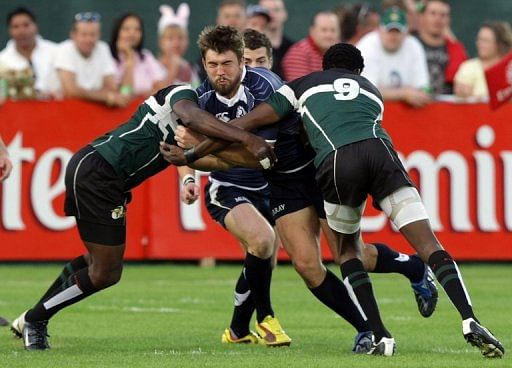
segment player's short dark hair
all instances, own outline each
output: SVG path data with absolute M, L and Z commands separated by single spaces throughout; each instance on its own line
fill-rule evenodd
M 255 50 L 263 47 L 266 49 L 267 55 L 270 59 L 272 56 L 272 46 L 270 41 L 266 35 L 253 29 L 246 29 L 243 33 L 243 38 L 245 47 L 251 50 Z
M 31 20 L 33 22 L 37 24 L 36 18 L 33 12 L 27 8 L 22 6 L 21 6 L 14 9 L 7 14 L 7 25 L 10 26 L 11 21 L 15 16 L 20 15 L 24 15 L 28 16 Z
M 324 55 L 322 64 L 323 70 L 334 68 L 342 68 L 347 69 L 353 71 L 357 71 L 361 72 L 364 67 L 364 60 L 359 49 L 354 46 L 350 44 L 344 43 L 339 43 L 330 47 Z
M 233 51 L 237 56 L 238 60 L 242 60 L 244 49 L 244 41 L 241 32 L 230 26 L 208 26 L 203 29 L 198 38 L 197 45 L 198 43 L 202 58 L 204 59 L 207 51 L 212 50 L 218 53 L 223 53 L 229 51 Z

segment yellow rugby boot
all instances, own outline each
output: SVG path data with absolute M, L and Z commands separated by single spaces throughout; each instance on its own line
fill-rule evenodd
M 271 347 L 288 346 L 291 344 L 291 339 L 285 332 L 282 328 L 277 318 L 267 315 L 261 323 L 256 322 L 256 330 L 260 337 L 260 343 Z
M 239 338 L 234 337 L 232 333 L 230 328 L 227 328 L 222 335 L 221 340 L 222 343 L 248 344 L 258 344 L 260 339 L 259 338 L 254 332 L 250 331 L 250 333 L 243 337 Z

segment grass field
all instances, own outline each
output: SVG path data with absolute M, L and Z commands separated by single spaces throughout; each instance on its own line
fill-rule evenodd
M 126 265 L 121 283 L 59 313 L 49 324 L 51 351 L 25 353 L 20 340 L 14 339 L 7 327 L 0 327 L 0 367 L 199 367 L 389 367 L 512 367 L 511 357 L 507 355 L 502 360 L 486 360 L 462 338 L 459 316 L 442 290 L 437 310 L 430 319 L 420 317 L 408 282 L 398 275 L 373 275 L 374 287 L 385 322 L 397 341 L 397 355 L 390 358 L 352 355 L 351 350 L 355 330 L 316 301 L 290 266 L 281 264 L 275 272 L 272 289 L 274 310 L 293 341 L 290 348 L 268 348 L 261 346 L 227 346 L 220 343 L 221 332 L 230 322 L 233 288 L 241 266 L 225 265 L 209 268 L 172 264 L 144 265 Z M 462 265 L 461 269 L 478 316 L 501 340 L 507 350 L 512 347 L 512 264 L 498 265 Z M 0 315 L 11 320 L 36 301 L 61 269 L 60 265 L 12 265 L 0 264 Z

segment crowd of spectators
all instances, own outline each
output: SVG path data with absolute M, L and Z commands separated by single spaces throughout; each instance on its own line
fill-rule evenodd
M 445 0 L 382 0 L 380 10 L 364 2 L 354 3 L 340 2 L 339 6 L 312 15 L 306 38 L 294 41 L 285 34 L 285 26 L 288 16 L 284 0 L 261 0 L 256 4 L 247 5 L 244 0 L 221 0 L 217 9 L 216 24 L 232 26 L 241 31 L 251 29 L 266 34 L 272 46 L 273 71 L 285 80 L 291 80 L 321 69 L 323 55 L 328 48 L 339 41 L 356 45 L 361 51 L 365 60 L 363 74 L 381 90 L 384 99 L 402 101 L 414 107 L 425 106 L 437 97 L 449 95 L 481 101 L 488 98 L 485 71 L 498 63 L 512 49 L 512 31 L 509 23 L 502 21 L 490 21 L 482 24 L 476 39 L 477 57 L 469 59 L 464 46 L 453 33 L 450 26 L 451 14 L 450 3 Z M 23 7 L 14 8 L 6 15 L 10 39 L 0 54 L 0 103 L 7 95 L 16 98 L 52 98 L 73 97 L 99 102 L 112 107 L 125 107 L 135 96 L 147 96 L 166 85 L 180 83 L 189 83 L 196 87 L 205 76 L 201 60 L 192 63 L 184 58 L 189 45 L 188 22 L 191 10 L 188 4 L 183 2 L 175 9 L 168 5 L 160 5 L 161 16 L 157 23 L 158 41 L 158 55 L 144 47 L 144 23 L 139 15 L 127 12 L 113 21 L 109 44 L 101 40 L 101 15 L 95 12 L 75 13 L 69 39 L 58 44 L 43 38 L 39 33 L 37 19 L 30 9 Z

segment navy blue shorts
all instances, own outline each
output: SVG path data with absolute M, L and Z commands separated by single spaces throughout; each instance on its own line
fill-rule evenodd
M 269 200 L 270 192 L 268 188 L 262 190 L 254 191 L 244 189 L 232 186 L 227 186 L 219 185 L 210 181 L 205 188 L 205 201 L 206 207 L 211 217 L 218 223 L 225 228 L 225 218 L 229 211 L 238 205 L 245 203 L 251 203 L 273 227 L 275 223 L 271 213 Z
M 279 175 L 274 174 L 272 180 L 269 180 L 269 186 L 271 194 L 270 203 L 274 220 L 276 220 L 282 216 L 301 210 L 310 206 L 314 206 L 319 218 L 325 219 L 325 213 L 322 194 L 317 185 L 315 177 L 316 171 L 313 162 L 299 171 L 291 173 L 283 173 Z

